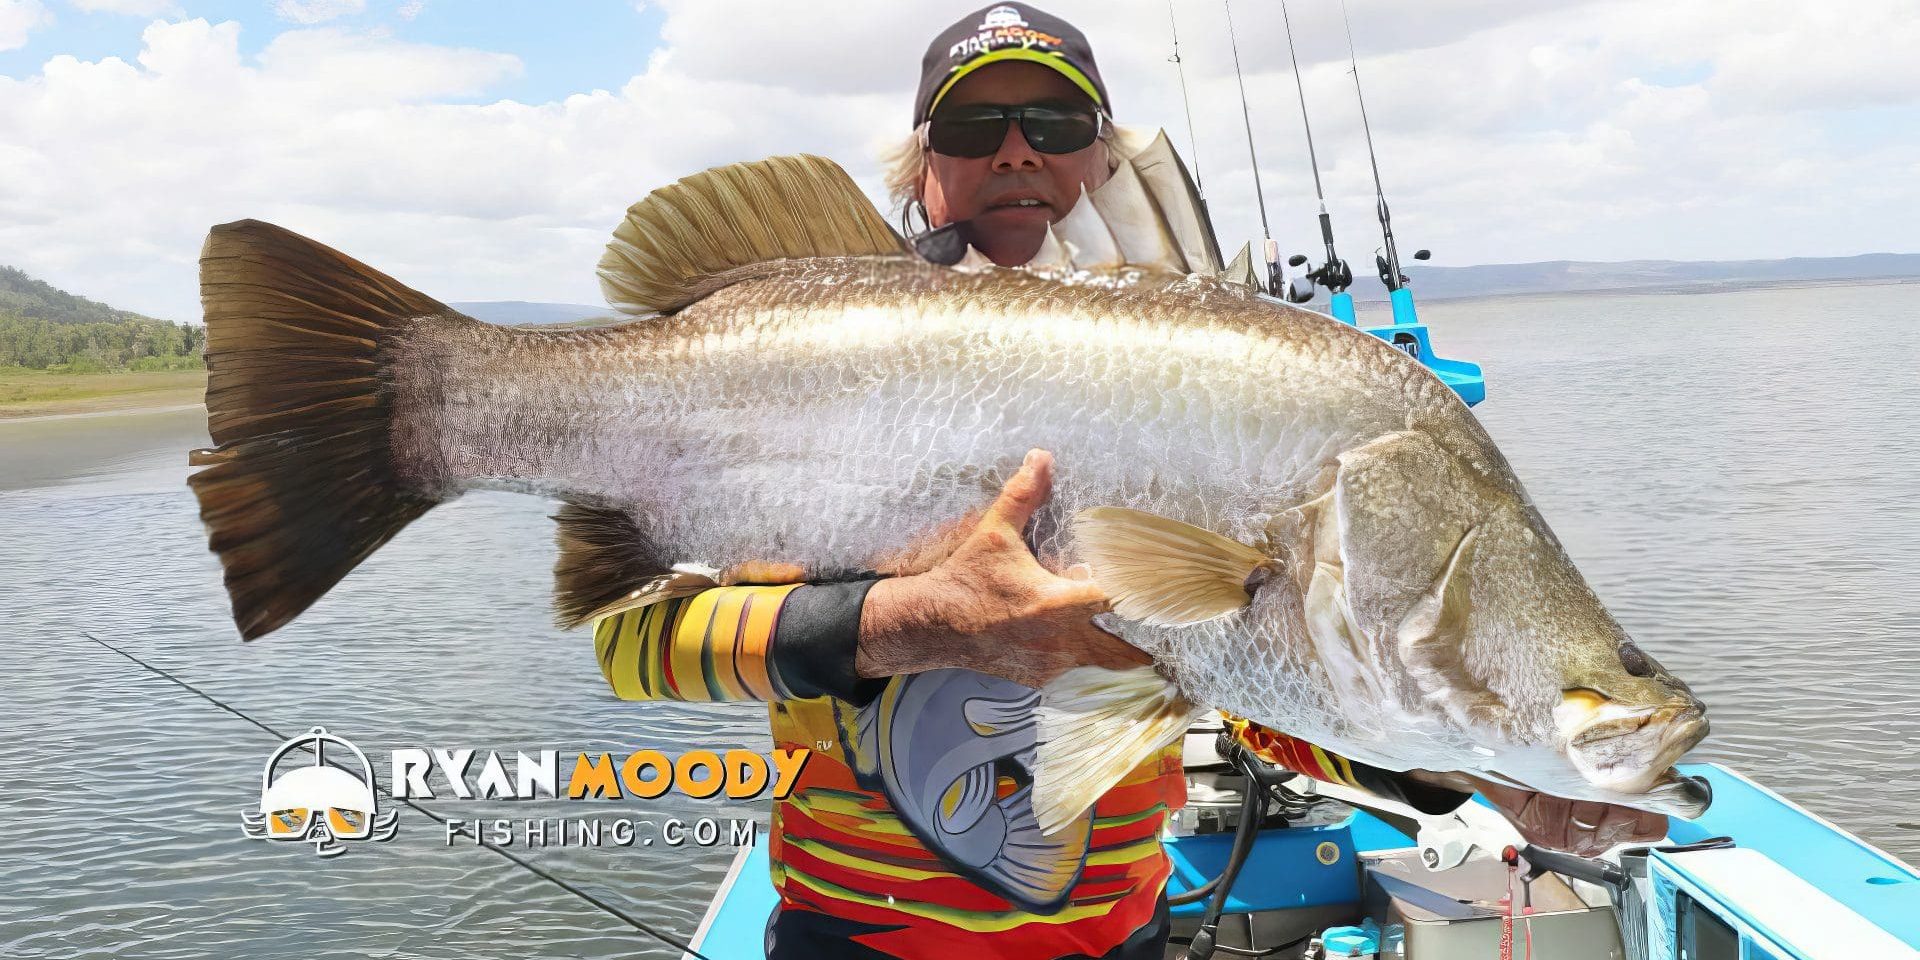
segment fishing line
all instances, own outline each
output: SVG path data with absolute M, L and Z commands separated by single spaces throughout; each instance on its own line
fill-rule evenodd
M 1390 215 L 1382 184 L 1358 71 L 1356 54 L 1346 0 L 1341 0 L 1341 6 L 1349 48 L 1351 72 L 1353 76 L 1374 180 L 1376 186 L 1377 214 L 1382 227 L 1387 264 L 1387 268 L 1383 273 L 1383 278 L 1390 291 L 1400 288 L 1400 263 L 1390 221 Z
M 1287 38 L 1290 58 L 1296 79 L 1296 87 L 1299 100 L 1313 178 L 1322 216 L 1326 215 L 1325 199 L 1311 129 L 1306 100 L 1304 96 L 1304 87 L 1290 24 L 1290 18 L 1285 1 L 1281 0 L 1280 6 L 1283 16 L 1283 24 Z
M 1243 121 L 1245 125 L 1250 159 L 1256 191 L 1256 197 L 1262 222 L 1264 239 L 1271 240 L 1271 233 L 1268 222 L 1251 125 L 1249 108 L 1237 50 L 1237 42 L 1232 21 L 1230 0 L 1223 0 L 1229 28 L 1230 43 L 1243 111 Z
M 1204 189 L 1197 147 L 1197 138 L 1194 133 L 1193 118 L 1184 75 L 1183 61 L 1179 54 L 1176 17 L 1173 0 L 1168 0 L 1169 16 L 1173 50 L 1170 60 L 1175 66 L 1179 79 L 1190 139 L 1190 151 L 1193 157 L 1193 171 L 1196 190 L 1204 201 Z
M 1337 294 L 1351 285 L 1351 274 L 1347 265 L 1337 256 L 1330 216 L 1327 207 L 1304 92 L 1304 85 L 1288 11 L 1285 0 L 1281 0 L 1280 4 L 1292 68 L 1295 75 L 1297 92 L 1318 205 L 1318 218 L 1326 257 L 1321 267 L 1306 276 Z
M 477 844 L 625 922 L 636 930 L 699 960 L 710 960 L 685 941 L 657 929 L 636 917 L 513 853 L 480 838 L 476 833 L 474 837 Z M 291 738 L 171 673 L 83 630 L 82 635 L 153 673 L 183 688 L 283 742 Z M 381 793 L 392 801 L 404 804 L 432 820 L 445 825 L 448 819 L 407 798 L 395 797 L 389 790 L 381 789 Z

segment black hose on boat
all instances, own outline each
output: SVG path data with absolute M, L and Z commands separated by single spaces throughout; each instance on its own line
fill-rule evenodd
M 1216 943 L 1217 929 L 1226 901 L 1252 849 L 1264 816 L 1267 793 L 1265 780 L 1255 766 L 1257 762 L 1235 744 L 1231 756 L 1248 780 L 1243 794 L 1239 820 L 1228 860 L 1221 874 L 1201 887 L 1179 898 L 1169 898 L 1169 904 L 1192 902 L 1210 890 L 1207 910 L 1186 954 L 1188 960 L 1208 960 L 1218 948 Z

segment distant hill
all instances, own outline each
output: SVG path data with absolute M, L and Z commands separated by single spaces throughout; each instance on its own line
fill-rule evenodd
M 560 324 L 614 316 L 614 311 L 604 306 L 518 301 L 488 301 L 484 302 L 454 302 L 447 305 L 477 319 L 498 324 Z
M 12 267 L 0 266 L 0 366 L 19 366 L 37 369 L 58 368 L 78 373 L 125 369 L 154 370 L 197 368 L 202 365 L 203 331 L 197 326 L 167 322 L 120 309 L 63 291 Z
M 129 320 L 153 320 L 140 314 L 122 310 L 58 289 L 15 268 L 0 265 L 0 313 L 61 323 L 119 322 Z
M 1657 291 L 1718 286 L 1895 278 L 1920 278 L 1920 254 L 1876 253 L 1845 257 L 1731 261 L 1677 261 L 1655 260 L 1612 262 L 1557 261 L 1451 267 L 1409 262 L 1402 266 L 1417 294 L 1426 298 L 1463 297 L 1509 294 L 1621 290 Z M 1360 300 L 1386 299 L 1386 292 L 1369 263 L 1353 263 L 1357 279 L 1353 291 Z

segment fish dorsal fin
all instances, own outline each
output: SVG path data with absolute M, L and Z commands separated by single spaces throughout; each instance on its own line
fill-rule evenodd
M 966 273 L 978 273 L 992 268 L 996 265 L 978 249 L 969 244 L 960 260 L 953 265 L 953 269 Z
M 1163 130 L 1150 137 L 1140 130 L 1130 129 L 1109 144 L 1117 160 L 1110 178 L 1090 192 L 1083 188 L 1079 200 L 1053 227 L 1026 268 L 1036 272 L 1051 273 L 1067 270 L 1108 270 L 1131 268 L 1162 273 L 1216 275 L 1222 270 L 1220 254 L 1204 202 Z
M 1069 252 L 1050 224 L 1044 235 L 1039 249 L 1024 267 L 1029 270 L 1041 273 L 1055 273 L 1068 272 L 1073 269 L 1073 263 Z
M 1143 184 L 1135 166 L 1129 161 L 1120 164 L 1106 182 L 1088 196 L 1119 248 L 1124 265 L 1185 274 L 1185 261 L 1163 213 Z
M 1052 225 L 1052 231 L 1065 246 L 1068 257 L 1076 270 L 1093 270 L 1118 268 L 1126 262 L 1121 249 L 1101 214 L 1083 186 L 1080 197 L 1073 207 L 1058 221 Z
M 715 276 L 735 268 L 777 259 L 902 254 L 908 249 L 846 173 L 829 159 L 797 154 L 710 169 L 661 188 L 629 208 L 597 266 L 603 293 L 611 307 L 629 315 L 674 311 L 713 290 Z
M 1216 273 L 1221 269 L 1222 257 L 1206 207 L 1185 166 L 1178 156 L 1164 130 L 1160 130 L 1148 146 L 1129 160 L 1143 185 L 1163 214 L 1166 226 L 1178 246 L 1187 273 Z
M 1258 279 L 1253 270 L 1253 255 L 1250 241 L 1247 242 L 1220 274 L 1222 280 L 1251 288 L 1258 287 Z

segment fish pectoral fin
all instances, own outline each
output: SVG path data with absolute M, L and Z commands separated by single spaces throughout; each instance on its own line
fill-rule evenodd
M 1033 771 L 1033 809 L 1041 832 L 1052 836 L 1081 818 L 1099 798 L 1160 749 L 1177 740 L 1204 710 L 1186 701 L 1174 685 L 1148 666 L 1119 671 L 1087 666 L 1069 670 L 1040 692 L 1039 739 Z
M 603 293 L 614 310 L 639 315 L 674 311 L 726 284 L 728 271 L 778 259 L 905 255 L 909 249 L 840 166 L 818 156 L 793 155 L 713 168 L 658 189 L 629 209 L 596 267 Z
M 555 566 L 555 605 L 558 624 L 569 629 L 596 619 L 665 600 L 688 596 L 718 585 L 717 570 L 686 564 L 669 567 L 651 555 L 645 535 L 626 511 L 567 502 L 555 516 L 559 551 Z
M 1185 626 L 1223 616 L 1246 606 L 1258 585 L 1280 568 L 1277 562 L 1250 547 L 1205 529 L 1149 513 L 1118 507 L 1096 507 L 1081 511 L 1074 519 L 1073 535 L 1092 569 L 1093 579 L 1111 598 L 1115 615 L 1150 625 Z

